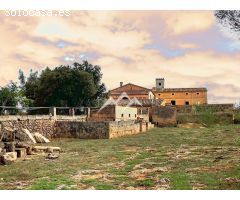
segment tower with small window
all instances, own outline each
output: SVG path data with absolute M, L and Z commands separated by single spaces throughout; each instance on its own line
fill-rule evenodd
M 156 78 L 156 90 L 162 90 L 164 87 L 164 78 Z

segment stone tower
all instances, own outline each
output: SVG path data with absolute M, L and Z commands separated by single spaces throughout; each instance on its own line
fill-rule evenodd
M 156 90 L 162 90 L 164 87 L 164 78 L 156 78 Z

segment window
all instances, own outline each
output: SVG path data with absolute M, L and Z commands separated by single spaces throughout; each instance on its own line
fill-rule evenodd
M 172 96 L 176 95 L 174 94 L 176 93 L 172 93 Z
M 185 101 L 185 105 L 189 105 L 189 101 Z
M 159 83 L 159 86 L 161 86 L 161 83 Z
M 135 119 L 137 117 L 136 113 L 135 115 Z
M 158 94 L 159 97 L 161 94 Z
M 199 92 L 198 92 L 195 94 L 199 95 Z
M 172 100 L 171 103 L 172 105 L 176 105 L 176 101 L 174 100 Z
M 121 114 L 121 117 L 124 117 L 124 114 Z
M 186 93 L 186 96 L 188 96 L 188 93 Z
M 130 113 L 129 116 L 130 117 L 131 117 Z

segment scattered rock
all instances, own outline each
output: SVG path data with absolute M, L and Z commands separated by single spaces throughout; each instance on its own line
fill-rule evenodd
M 126 190 L 134 190 L 136 189 L 132 186 L 128 186 L 130 187 L 126 187 Z
M 54 153 L 52 152 L 56 151 L 60 152 L 61 151 L 60 147 L 48 147 L 46 150 L 47 153 Z
M 43 151 L 45 152 L 52 153 L 53 151 L 57 151 L 60 152 L 61 150 L 61 148 L 59 147 L 43 146 L 35 146 L 34 145 L 33 150 L 37 152 L 39 151 Z
M 33 136 L 29 131 L 30 130 L 22 128 L 21 130 L 17 131 L 16 136 L 15 134 L 15 138 L 21 141 L 29 141 L 33 143 L 34 145 L 36 142 L 36 141 Z
M 55 189 L 58 190 L 62 190 L 67 188 L 68 187 L 64 184 L 60 185 Z
M 143 168 L 145 169 L 143 169 L 135 170 L 131 172 L 130 172 L 129 176 L 130 174 L 130 177 L 135 178 L 137 180 L 142 180 L 148 175 L 151 173 L 160 172 L 165 172 L 171 170 L 167 167 L 154 167 L 156 168 L 148 169 Z
M 226 182 L 231 183 L 239 183 L 240 182 L 240 178 L 235 178 L 229 177 L 225 179 Z
M 178 124 L 177 127 L 180 128 L 205 128 L 202 124 L 192 123 L 185 123 L 183 124 Z
M 8 152 L 2 155 L 0 155 L 0 156 L 1 160 L 0 158 L 2 164 L 7 165 L 12 164 L 17 158 L 17 152 Z
M 33 135 L 37 143 L 49 143 L 50 142 L 49 139 L 48 139 L 41 134 L 37 132 L 33 133 Z
M 32 155 L 32 151 L 33 145 L 31 142 L 23 142 L 20 141 L 16 142 L 16 146 L 15 144 L 16 148 L 25 148 L 26 150 L 27 155 Z
M 113 177 L 114 179 L 114 177 L 105 171 L 103 170 L 81 170 L 83 171 L 79 171 L 78 174 L 77 174 L 71 177 L 75 180 L 79 180 L 77 181 L 84 180 L 95 179 L 99 179 L 103 180 L 107 182 L 110 182 Z
M 168 178 L 161 178 L 161 179 L 157 181 L 157 183 L 164 184 L 169 184 L 170 183 L 170 179 Z
M 0 148 L 2 148 L 2 150 L 5 146 L 4 142 L 0 141 Z
M 62 184 L 58 186 L 57 186 L 56 190 L 60 190 L 69 189 L 67 190 L 72 189 L 77 187 L 77 185 L 70 185 Z
M 59 154 L 53 153 L 49 153 L 46 158 L 47 159 L 55 159 L 59 158 L 60 154 L 58 153 Z
M 87 188 L 87 190 L 96 190 L 95 187 L 91 186 L 92 187 Z
M 206 186 L 206 185 L 199 183 L 193 183 L 192 186 L 193 184 L 192 189 L 195 190 L 201 190 L 207 187 Z
M 15 152 L 15 142 L 5 142 L 5 148 L 7 152 Z
M 215 162 L 219 162 L 217 161 L 221 160 L 225 158 L 221 155 L 221 156 L 216 157 L 214 161 Z
M 16 132 L 16 129 L 15 129 L 8 127 L 4 127 L 2 131 L 2 133 L 1 138 L 3 142 L 7 142 L 14 141 Z

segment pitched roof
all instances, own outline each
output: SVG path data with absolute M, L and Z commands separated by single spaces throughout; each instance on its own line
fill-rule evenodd
M 161 99 L 138 99 L 138 101 L 140 104 L 140 105 L 137 103 L 132 103 L 131 106 L 138 106 L 136 107 L 141 106 L 139 107 L 144 106 L 142 107 L 147 106 L 160 106 L 163 102 L 163 100 Z M 130 100 L 125 100 L 123 99 L 119 101 L 118 104 L 118 105 L 123 106 L 125 106 L 129 104 Z
M 151 89 L 150 89 L 140 86 L 130 83 L 129 83 L 124 85 L 111 90 L 110 91 L 110 92 L 113 96 L 114 94 L 117 95 L 123 92 L 121 89 L 123 89 L 125 87 L 129 86 L 133 86 L 139 89 L 135 89 L 123 91 L 126 92 L 126 93 L 131 95 L 144 94 L 149 94 L 147 93 L 152 92 Z
M 129 91 L 124 91 L 129 95 L 134 95 L 143 94 L 147 94 L 151 91 L 149 90 L 150 91 L 142 90 L 127 90 Z M 121 91 L 111 91 L 111 94 L 114 95 L 120 94 L 123 92 Z

